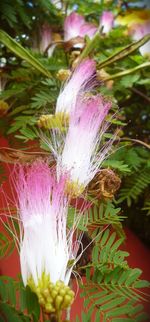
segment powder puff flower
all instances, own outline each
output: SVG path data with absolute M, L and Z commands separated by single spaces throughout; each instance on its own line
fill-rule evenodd
M 89 23 L 85 21 L 83 16 L 80 15 L 75 12 L 73 12 L 68 16 L 66 18 L 64 24 L 64 40 L 67 41 L 77 37 L 81 37 L 83 38 L 87 35 L 91 38 L 93 37 L 97 30 L 97 27 L 91 23 Z
M 102 29 L 103 27 L 102 32 L 106 34 L 110 32 L 109 31 L 113 28 L 114 22 L 114 16 L 112 12 L 108 11 L 104 11 L 102 14 L 102 16 L 100 18 L 100 26 Z
M 46 52 L 45 51 L 52 42 L 52 31 L 49 25 L 48 24 L 44 24 L 41 29 L 40 36 L 40 52 L 42 53 Z M 54 44 L 52 45 L 51 45 L 49 49 L 48 48 L 47 53 L 48 57 L 51 57 L 55 48 L 56 45 Z
M 58 177 L 64 173 L 68 172 L 69 180 L 69 185 L 75 190 L 75 194 L 80 194 L 96 174 L 110 147 L 110 142 L 102 147 L 99 151 L 98 148 L 102 140 L 103 133 L 106 128 L 102 123 L 109 110 L 111 107 L 111 103 L 106 101 L 99 95 L 86 98 L 82 99 L 78 98 L 76 107 L 75 112 L 71 115 L 69 127 L 64 144 L 63 150 L 60 154 L 58 153 L 57 167 Z
M 66 227 L 67 213 L 67 208 L 68 204 L 67 199 L 64 195 L 65 178 L 61 178 L 57 184 L 54 177 L 51 173 L 48 164 L 44 161 L 39 160 L 30 165 L 16 165 L 14 183 L 18 201 L 18 211 L 20 230 L 20 260 L 22 277 L 25 286 L 28 284 L 37 295 L 40 303 L 44 308 L 46 312 L 54 312 L 65 308 L 70 305 L 74 297 L 74 292 L 67 286 L 70 278 L 73 267 L 77 259 L 76 257 L 78 249 L 77 242 L 73 242 L 73 229 L 67 231 Z
M 68 116 L 74 111 L 76 103 L 77 98 L 79 94 L 80 93 L 86 90 L 91 89 L 94 85 L 93 79 L 96 74 L 96 66 L 95 62 L 91 59 L 86 59 L 75 69 L 68 81 L 68 82 L 65 83 L 64 87 L 60 93 L 57 100 L 55 114 L 66 114 L 66 116 Z
M 136 41 L 140 40 L 141 38 L 150 33 L 150 10 L 146 9 L 142 9 L 144 10 L 134 10 L 130 12 L 127 12 L 127 14 L 123 16 L 118 16 L 116 20 L 116 24 L 126 26 L 128 27 L 128 32 L 131 37 Z M 139 48 L 141 55 L 150 55 L 150 41 L 149 41 Z
M 129 32 L 130 33 L 132 38 L 133 38 L 133 40 L 137 41 L 144 37 L 145 35 L 150 34 L 150 22 L 148 21 L 145 22 L 140 24 L 134 24 L 130 27 Z M 149 41 L 144 44 L 144 45 L 139 48 L 140 53 L 144 56 L 145 55 L 150 55 L 150 39 Z

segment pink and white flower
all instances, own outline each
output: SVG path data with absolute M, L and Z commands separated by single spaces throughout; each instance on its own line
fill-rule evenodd
M 40 51 L 41 53 L 45 53 L 45 52 L 47 48 L 47 53 L 48 57 L 51 57 L 56 46 L 55 44 L 51 44 L 52 42 L 52 32 L 51 28 L 48 24 L 44 24 L 41 28 L 40 35 Z M 49 48 L 47 47 L 50 46 Z
M 55 114 L 61 113 L 65 113 L 68 116 L 73 112 L 75 108 L 78 95 L 83 92 L 90 89 L 95 85 L 93 81 L 94 78 L 96 74 L 96 66 L 95 62 L 91 59 L 86 59 L 76 68 L 69 79 L 65 84 L 64 87 L 60 93 L 57 100 Z
M 112 12 L 108 11 L 104 11 L 102 14 L 102 16 L 100 18 L 100 28 L 104 28 L 102 30 L 102 32 L 105 34 L 109 33 L 112 28 L 113 28 L 114 22 L 114 14 Z
M 145 22 L 137 24 L 132 24 L 129 30 L 129 32 L 131 35 L 133 39 L 133 40 L 137 41 L 144 37 L 145 35 L 150 34 L 150 23 L 149 21 L 145 21 Z M 145 55 L 150 55 L 150 39 L 149 41 L 144 44 L 144 45 L 139 48 L 140 53 L 144 56 Z
M 75 12 L 73 12 L 68 16 L 66 18 L 64 24 L 64 40 L 67 41 L 77 37 L 82 37 L 84 38 L 87 34 L 91 39 L 97 30 L 97 28 L 94 24 L 86 22 L 83 16 L 82 16 Z
M 80 186 L 84 189 L 96 174 L 110 147 L 110 143 L 105 145 L 99 150 L 97 150 L 102 140 L 103 133 L 106 128 L 103 124 L 104 119 L 108 112 L 111 107 L 111 103 L 106 101 L 99 95 L 83 99 L 79 98 L 77 99 L 75 112 L 71 114 L 70 122 L 68 132 L 64 143 L 64 147 L 62 153 L 58 154 L 57 169 L 58 177 L 64 173 L 68 173 L 69 178 L 72 183 L 76 185 Z
M 21 271 L 24 284 L 25 286 L 30 278 L 32 278 L 36 286 L 42 277 L 43 272 L 46 276 L 50 276 L 51 282 L 55 284 L 56 282 L 62 280 L 67 286 L 73 268 L 73 264 L 68 269 L 67 266 L 69 260 L 74 260 L 77 252 L 77 247 L 73 247 L 73 231 L 71 230 L 68 232 L 66 228 L 66 224 L 68 207 L 68 202 L 64 194 L 65 178 L 61 178 L 58 183 L 50 171 L 48 164 L 42 160 L 37 160 L 31 165 L 17 165 L 15 172 L 15 188 L 18 200 L 18 212 L 20 227 L 20 255 Z

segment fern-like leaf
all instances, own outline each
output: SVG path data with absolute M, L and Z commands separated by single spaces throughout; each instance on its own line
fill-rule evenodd
M 147 165 L 144 169 L 135 173 L 134 174 L 134 175 L 129 177 L 124 186 L 121 190 L 119 196 L 119 202 L 121 202 L 125 200 L 127 201 L 128 206 L 131 206 L 131 204 L 133 200 L 136 201 L 137 199 L 149 185 L 150 183 L 150 167 L 147 167 Z
M 138 280 L 142 272 L 138 269 L 132 269 L 124 270 L 117 267 L 109 273 L 103 274 L 97 269 L 92 274 L 88 268 L 87 270 L 87 284 L 81 285 L 82 290 L 81 297 L 85 297 L 84 306 L 86 307 L 87 321 L 91 321 L 94 317 L 94 322 L 103 321 L 101 322 L 118 321 L 145 321 L 147 318 L 147 314 L 143 313 L 143 306 L 136 302 L 143 298 L 143 293 L 139 291 L 138 287 L 138 283 L 140 282 L 139 287 L 143 288 L 149 286 L 149 283 L 146 281 Z
M 1 313 L 0 318 L 4 318 L 4 321 L 10 322 L 14 321 L 15 322 L 27 322 L 32 321 L 37 322 L 39 321 L 40 309 L 36 295 L 32 293 L 29 287 L 24 288 L 23 283 L 14 280 L 10 277 L 5 276 L 1 276 L 0 279 L 0 305 Z
M 116 236 L 117 236 L 116 232 L 110 233 L 109 229 L 108 229 L 104 231 L 104 233 L 97 236 L 94 248 L 93 247 L 92 258 L 92 262 L 94 266 L 98 268 L 101 272 L 108 272 L 112 270 L 116 267 L 125 268 L 123 269 L 128 269 L 128 265 L 126 260 L 124 259 L 129 256 L 129 253 L 121 250 L 119 248 L 123 241 L 124 241 L 124 237 L 116 240 Z
M 94 230 L 99 227 L 107 224 L 111 225 L 120 223 L 125 217 L 126 216 L 121 216 L 120 213 L 121 208 L 115 208 L 113 204 L 109 201 L 105 203 L 101 202 L 99 206 L 98 205 L 94 205 L 90 208 L 87 210 L 87 214 L 85 212 L 85 216 L 87 215 L 88 219 L 88 229 L 90 230 Z

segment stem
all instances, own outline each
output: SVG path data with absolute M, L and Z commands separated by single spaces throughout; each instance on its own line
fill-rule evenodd
M 98 67 L 101 68 L 102 68 L 111 64 L 112 63 L 116 62 L 118 60 L 122 59 L 130 54 L 147 42 L 149 39 L 150 41 L 150 34 L 146 35 L 141 39 L 135 42 L 128 45 L 122 49 L 118 52 L 112 55 L 108 58 L 100 63 L 99 63 Z M 83 51 L 79 57 L 78 64 L 87 56 L 95 49 L 97 41 L 99 40 L 100 36 L 100 30 L 98 29 L 94 36 L 87 44 Z
M 149 97 L 139 90 L 135 88 L 131 88 L 130 90 L 134 93 L 135 93 L 142 97 L 150 103 L 150 97 Z
M 104 79 L 104 81 L 106 81 L 122 77 L 123 76 L 128 75 L 137 71 L 138 70 L 142 69 L 146 67 L 149 67 L 150 66 L 150 62 L 146 62 L 142 64 L 130 69 L 126 70 L 122 72 L 116 73 L 117 74 L 109 75 L 107 78 L 107 75 Z
M 88 56 L 90 52 L 94 49 L 95 49 L 95 46 L 97 42 L 100 37 L 100 34 L 99 29 L 95 34 L 93 38 L 90 40 L 88 42 L 86 46 L 79 57 L 78 64 L 80 63 L 82 59 L 83 59 L 87 56 Z
M 57 318 L 58 318 L 57 322 L 61 322 L 61 311 L 58 311 Z
M 46 319 L 44 311 L 41 307 L 42 317 L 42 322 L 46 322 L 45 321 L 47 318 Z
M 145 142 L 142 141 L 137 139 L 133 139 L 126 137 L 119 139 L 122 141 L 129 141 L 140 144 L 144 146 L 149 149 L 150 149 L 150 145 Z

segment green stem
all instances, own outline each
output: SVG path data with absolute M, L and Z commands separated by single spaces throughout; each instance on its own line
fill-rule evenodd
M 90 51 L 91 53 L 94 48 L 95 50 L 95 46 L 97 42 L 100 37 L 100 33 L 99 31 L 97 32 L 96 33 L 92 39 L 88 41 L 86 46 L 79 57 L 78 63 L 82 62 L 80 61 L 82 60 L 90 54 Z
M 110 76 L 104 78 L 104 81 L 106 81 L 122 77 L 123 76 L 128 75 L 137 71 L 138 70 L 142 69 L 146 67 L 149 67 L 150 66 L 150 62 L 146 62 L 142 64 L 130 69 L 126 70 L 122 72 L 117 73 L 112 75 L 108 75 Z
M 97 67 L 102 68 L 111 64 L 127 56 L 146 43 L 146 42 L 150 40 L 150 34 L 148 34 L 141 39 L 135 42 L 128 45 L 116 53 L 112 55 L 105 60 L 99 63 Z M 83 51 L 79 57 L 78 63 L 79 63 L 86 57 L 95 49 L 96 45 L 96 44 L 100 38 L 100 30 L 98 30 L 93 38 L 87 42 L 87 44 Z
M 108 58 L 100 63 L 98 65 L 99 68 L 102 68 L 111 64 L 121 59 L 122 59 L 130 54 L 140 47 L 148 41 L 150 40 L 150 34 L 148 34 L 138 41 L 131 44 L 123 48 L 123 49 L 116 53 L 112 55 Z
M 61 311 L 58 311 L 57 318 L 59 319 L 56 321 L 61 322 L 62 322 L 61 319 Z

